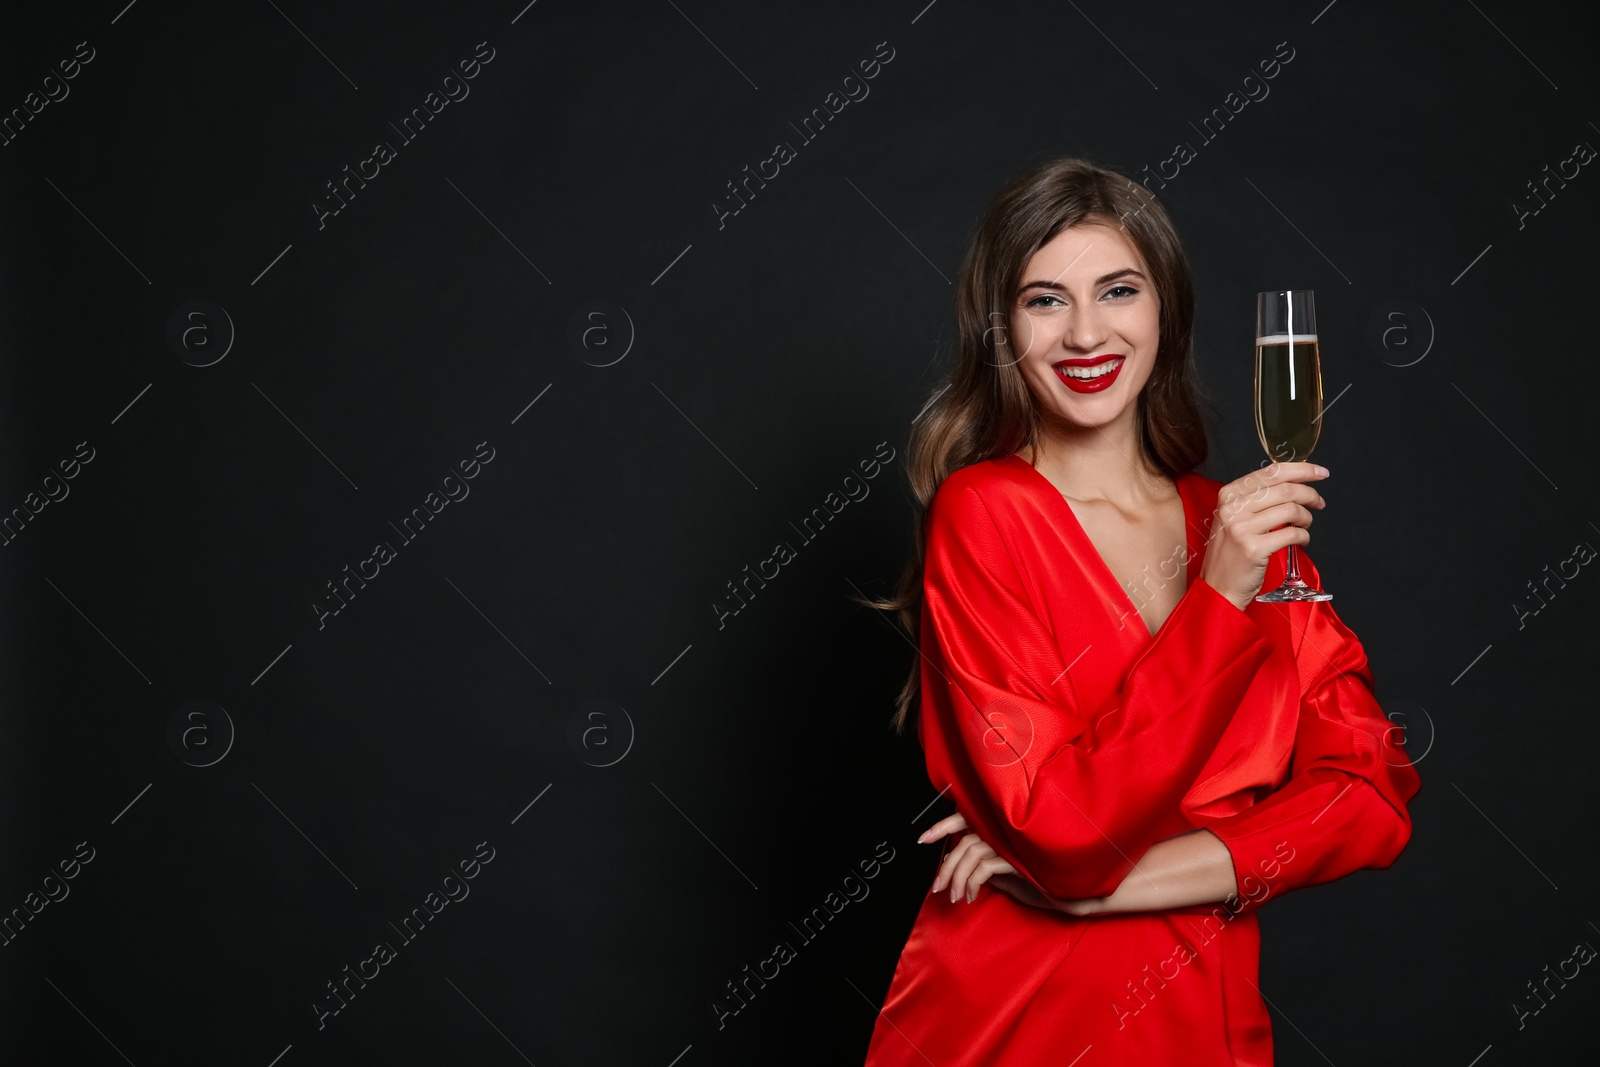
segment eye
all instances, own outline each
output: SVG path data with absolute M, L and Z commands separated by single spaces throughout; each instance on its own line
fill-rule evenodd
M 1106 296 L 1114 296 L 1117 294 L 1137 295 L 1138 289 L 1125 285 L 1117 285 L 1107 292 Z
M 1044 293 L 1027 301 L 1024 306 L 1030 308 L 1037 307 L 1064 306 L 1064 302 L 1060 301 L 1058 297 L 1050 293 Z M 1044 300 L 1048 300 L 1055 301 L 1055 304 L 1043 304 L 1039 302 Z

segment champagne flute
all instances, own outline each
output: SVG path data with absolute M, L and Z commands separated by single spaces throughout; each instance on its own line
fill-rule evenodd
M 1258 292 L 1256 313 L 1255 416 L 1259 440 L 1270 458 L 1279 462 L 1300 462 L 1308 460 L 1317 442 L 1321 427 L 1323 400 L 1313 290 Z M 1286 578 L 1277 589 L 1257 595 L 1254 600 L 1268 602 L 1326 601 L 1332 595 L 1307 585 L 1300 577 L 1295 544 L 1288 545 Z

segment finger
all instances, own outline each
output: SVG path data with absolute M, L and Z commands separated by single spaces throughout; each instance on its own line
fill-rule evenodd
M 1015 869 L 1003 859 L 991 851 L 991 854 L 980 862 L 967 880 L 966 899 L 970 902 L 975 900 L 979 886 L 997 877 L 1002 878 Z
M 1274 554 L 1289 545 L 1304 546 L 1310 543 L 1311 536 L 1308 530 L 1300 526 L 1290 525 L 1258 536 L 1251 549 L 1253 554 L 1264 557 Z
M 1261 472 L 1265 479 L 1271 482 L 1292 481 L 1305 481 L 1318 480 L 1326 476 L 1325 469 L 1314 463 L 1307 461 L 1283 461 L 1272 463 Z
M 1292 482 L 1305 482 L 1324 478 L 1326 469 L 1310 462 L 1277 462 L 1253 472 L 1225 486 L 1219 494 L 1219 502 L 1229 513 L 1240 510 L 1251 502 L 1260 500 L 1267 491 L 1280 484 Z
M 1268 491 L 1262 493 L 1258 508 L 1286 501 L 1295 501 L 1308 506 L 1323 501 L 1321 495 L 1315 487 L 1299 482 L 1282 482 L 1270 487 Z
M 919 843 L 928 843 L 950 834 L 958 832 L 967 828 L 966 822 L 963 816 L 958 812 L 936 822 L 917 839 Z
M 952 846 L 943 859 L 932 888 L 930 892 L 935 893 L 939 892 L 950 884 L 956 868 L 965 850 L 967 838 L 976 839 L 976 835 L 967 835 Z
M 1258 512 L 1239 525 L 1240 532 L 1252 535 L 1259 535 L 1286 524 L 1308 527 L 1314 519 L 1314 514 L 1303 505 L 1291 501 L 1275 505 Z
M 984 860 L 993 854 L 991 849 L 979 839 L 973 838 L 973 844 L 964 851 L 952 874 L 951 885 L 951 902 L 955 902 L 964 896 L 970 899 L 976 895 L 977 884 L 972 880 Z
M 989 886 L 994 890 L 1003 891 L 1020 902 L 1042 908 L 1052 907 L 1052 902 L 1018 874 L 997 874 L 990 879 Z
M 976 834 L 968 834 L 953 845 L 941 863 L 939 871 L 932 888 L 929 892 L 936 893 L 947 885 L 970 842 L 980 842 Z
M 1235 513 L 1259 510 L 1285 500 L 1296 500 L 1308 504 L 1321 498 L 1317 490 L 1299 480 L 1281 477 L 1272 479 L 1261 478 L 1247 493 L 1242 494 L 1234 503 L 1233 509 Z

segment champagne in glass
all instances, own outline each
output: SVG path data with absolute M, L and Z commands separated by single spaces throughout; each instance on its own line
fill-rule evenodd
M 1274 462 L 1300 462 L 1308 460 L 1317 442 L 1322 424 L 1323 401 L 1313 290 L 1258 292 L 1256 322 L 1255 415 L 1259 441 Z M 1295 545 L 1287 545 L 1287 570 L 1284 582 L 1276 590 L 1261 593 L 1254 599 L 1267 602 L 1328 601 L 1332 595 L 1306 585 L 1300 577 Z

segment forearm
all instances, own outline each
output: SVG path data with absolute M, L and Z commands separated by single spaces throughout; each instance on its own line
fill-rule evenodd
M 1200 829 L 1158 842 L 1150 847 L 1111 895 L 1100 900 L 1093 908 L 1094 914 L 1163 910 L 1224 901 L 1238 892 L 1231 853 L 1218 837 L 1208 830 Z

